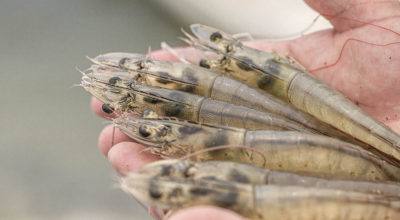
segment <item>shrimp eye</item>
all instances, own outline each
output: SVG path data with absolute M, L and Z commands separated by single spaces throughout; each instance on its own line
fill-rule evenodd
M 222 40 L 222 38 L 223 38 L 221 34 L 217 32 L 215 32 L 210 36 L 210 40 L 213 42 L 216 42 L 220 40 Z
M 224 56 L 220 61 L 221 66 L 222 65 L 225 65 L 228 61 L 226 57 Z
M 141 125 L 139 128 L 139 134 L 143 137 L 149 137 L 151 134 L 151 130 L 146 126 L 145 125 Z
M 211 65 L 209 65 L 207 60 L 203 59 L 201 59 L 199 65 L 200 66 L 206 68 L 208 68 L 209 70 L 210 66 Z
M 231 44 L 227 46 L 226 49 L 226 53 L 228 53 L 232 51 L 233 51 L 233 44 L 232 46 Z
M 102 107 L 103 112 L 107 113 L 105 114 L 109 114 L 113 113 L 114 110 L 115 109 L 110 106 L 106 104 L 103 104 Z
M 154 118 L 158 116 L 158 115 L 154 110 L 150 109 L 147 109 L 143 111 L 141 116 L 143 117 L 141 118 Z
M 113 77 L 109 79 L 109 84 L 114 85 L 118 82 L 122 80 L 118 77 Z
M 124 69 L 128 69 L 125 67 L 125 63 L 130 59 L 128 58 L 124 58 L 120 60 L 119 63 L 119 68 Z

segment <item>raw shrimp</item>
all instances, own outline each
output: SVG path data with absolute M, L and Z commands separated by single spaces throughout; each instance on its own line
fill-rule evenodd
M 383 180 L 400 181 L 400 169 L 357 146 L 335 139 L 323 136 L 298 132 L 265 131 L 261 130 L 255 131 L 250 131 L 243 129 L 213 125 L 201 124 L 183 120 L 162 117 L 142 119 L 136 117 L 122 116 L 114 120 L 114 125 L 120 130 L 135 140 L 151 148 L 152 152 L 168 158 L 175 158 L 183 156 L 189 152 L 193 152 L 224 145 L 243 146 L 260 151 L 267 161 L 257 154 L 253 154 L 252 150 L 238 149 L 229 149 L 210 151 L 197 156 L 202 160 L 226 160 L 263 165 L 271 169 L 291 171 L 300 171 L 324 174 L 331 174 L 344 177 L 354 176 L 371 180 Z
M 95 66 L 92 73 L 93 77 L 121 77 L 130 78 L 149 85 L 195 94 L 216 100 L 227 102 L 237 105 L 243 106 L 265 112 L 279 115 L 292 120 L 314 130 L 315 133 L 332 137 L 367 148 L 368 146 L 343 133 L 305 112 L 298 109 L 292 105 L 279 99 L 267 92 L 234 79 L 197 66 L 181 63 L 154 60 L 138 54 L 124 53 L 107 53 L 90 60 L 96 63 L 107 66 Z
M 399 219 L 400 213 L 400 197 L 392 195 L 378 195 L 333 189 L 311 187 L 270 185 L 254 184 L 201 179 L 195 179 L 188 177 L 162 176 L 149 174 L 142 172 L 134 172 L 121 179 L 122 188 L 140 200 L 162 208 L 177 210 L 196 205 L 213 205 L 229 209 L 251 219 L 287 219 L 306 220 L 310 219 L 321 220 L 339 220 L 362 219 L 366 220 L 387 219 Z
M 291 130 L 311 133 L 315 133 L 315 131 L 306 127 L 303 125 L 274 114 L 262 112 L 253 109 L 224 102 L 210 99 L 204 97 L 183 92 L 155 87 L 140 83 L 131 79 L 127 79 L 123 77 L 117 77 L 89 75 L 84 75 L 82 79 L 82 86 L 95 97 L 105 104 L 102 109 L 112 113 L 113 108 L 126 112 L 142 114 L 146 109 L 153 109 L 159 116 L 171 116 L 203 123 L 211 123 L 215 124 L 226 125 L 254 130 Z
M 223 56 L 221 66 L 232 69 L 234 74 L 246 77 L 245 81 L 249 83 L 257 86 L 292 104 L 296 107 L 304 111 L 350 135 L 370 145 L 374 148 L 390 158 L 398 162 L 400 161 L 400 135 L 395 132 L 391 129 L 369 115 L 356 105 L 330 86 L 304 70 L 278 56 L 247 47 L 229 35 L 216 29 L 201 25 L 191 25 L 192 30 L 199 39 L 187 35 L 196 47 L 205 48 Z
M 256 166 L 251 164 L 228 161 L 213 161 L 197 162 L 185 160 L 163 160 L 147 164 L 134 172 L 150 175 L 177 177 L 184 177 L 203 180 L 214 180 L 228 182 L 233 182 L 263 185 L 296 186 L 334 189 L 371 194 L 393 196 L 400 196 L 400 187 L 399 183 L 383 181 L 362 181 L 354 178 L 346 179 L 338 179 L 334 176 L 330 175 L 320 176 L 316 177 L 307 175 L 303 173 L 292 173 L 272 170 Z

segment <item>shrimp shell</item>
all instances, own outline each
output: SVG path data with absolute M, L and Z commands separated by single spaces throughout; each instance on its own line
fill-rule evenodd
M 290 171 L 301 171 L 335 175 L 345 177 L 355 176 L 371 180 L 385 180 L 400 181 L 400 169 L 357 146 L 335 139 L 323 136 L 298 132 L 282 131 L 268 131 L 260 130 L 254 131 L 230 127 L 195 123 L 182 120 L 165 118 L 144 119 L 126 116 L 114 119 L 114 125 L 120 130 L 138 142 L 153 148 L 153 152 L 162 154 L 169 158 L 175 158 L 183 156 L 190 152 L 194 152 L 222 145 L 245 146 L 259 151 L 267 158 L 265 166 L 271 169 Z M 197 155 L 202 160 L 227 160 L 261 165 L 265 162 L 261 156 L 242 149 L 223 149 Z
M 338 190 L 308 187 L 292 186 L 262 185 L 206 180 L 196 180 L 187 178 L 177 177 L 157 176 L 144 174 L 132 173 L 126 177 L 122 178 L 121 183 L 122 188 L 140 200 L 162 208 L 176 210 L 198 205 L 212 205 L 229 209 L 249 218 L 262 220 L 271 219 L 306 220 L 310 219 L 321 220 L 337 220 L 362 219 L 366 220 L 387 219 L 399 219 L 400 213 L 400 197 L 396 196 L 384 196 Z
M 292 104 L 296 107 L 312 115 L 322 121 L 329 124 L 346 133 L 370 145 L 378 151 L 387 156 L 389 161 L 393 160 L 400 163 L 400 135 L 382 123 L 373 118 L 364 111 L 333 88 L 309 73 L 285 60 L 275 55 L 247 47 L 227 34 L 213 28 L 197 24 L 191 26 L 192 31 L 201 40 L 196 40 L 193 36 L 187 35 L 195 44 L 219 54 L 229 61 L 224 63 L 236 71 L 236 74 L 241 74 L 252 75 L 251 79 L 255 81 L 259 88 L 261 88 L 273 94 L 279 98 Z

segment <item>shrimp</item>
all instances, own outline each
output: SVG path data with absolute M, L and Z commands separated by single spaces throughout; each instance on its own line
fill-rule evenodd
M 314 130 L 315 133 L 340 139 L 344 141 L 368 148 L 366 144 L 358 141 L 344 133 L 319 120 L 307 113 L 298 109 L 292 105 L 279 99 L 265 91 L 246 84 L 227 76 L 215 73 L 207 69 L 192 65 L 181 63 L 154 60 L 138 54 L 122 53 L 107 53 L 90 60 L 96 63 L 104 66 L 95 66 L 92 74 L 96 76 L 115 77 L 121 76 L 135 80 L 153 86 L 190 93 L 221 101 L 243 106 L 268 113 L 272 113 L 287 118 Z
M 335 89 L 299 67 L 278 56 L 247 47 L 229 35 L 213 28 L 197 24 L 190 27 L 199 40 L 187 34 L 193 45 L 208 50 L 212 51 L 224 57 L 221 60 L 221 67 L 233 70 L 233 74 L 245 76 L 245 81 L 269 92 L 281 99 L 310 114 L 322 121 L 329 124 L 361 141 L 370 145 L 378 151 L 397 162 L 400 162 L 400 135 L 395 132 L 391 129 L 369 115 Z
M 250 164 L 227 161 L 213 161 L 197 162 L 178 159 L 180 160 L 162 160 L 145 165 L 134 172 L 155 176 L 184 177 L 190 178 L 196 180 L 212 180 L 228 182 L 234 182 L 250 184 L 267 185 L 292 186 L 312 187 L 319 188 L 334 189 L 371 194 L 393 196 L 400 196 L 400 187 L 399 183 L 383 181 L 363 181 L 355 178 L 345 179 L 338 179 L 331 175 L 319 177 L 303 175 L 305 173 L 291 173 L 268 169 Z
M 387 219 L 397 219 L 400 214 L 400 197 L 395 195 L 380 195 L 333 189 L 312 187 L 271 185 L 244 183 L 235 181 L 225 181 L 202 179 L 195 179 L 191 177 L 161 176 L 148 174 L 144 172 L 134 172 L 121 179 L 121 187 L 132 195 L 141 200 L 161 208 L 172 209 L 173 211 L 196 205 L 214 205 L 232 210 L 248 218 L 255 219 L 297 219 L 335 220 L 362 219 L 366 220 Z
M 134 117 L 125 116 L 114 119 L 114 126 L 138 142 L 151 148 L 152 152 L 167 158 L 175 158 L 183 156 L 190 152 L 196 152 L 201 150 L 225 145 L 238 146 L 244 146 L 262 153 L 266 160 L 259 155 L 253 154 L 251 150 L 239 149 L 228 149 L 211 151 L 198 155 L 200 160 L 226 160 L 264 165 L 270 169 L 292 171 L 299 171 L 333 175 L 344 177 L 356 176 L 362 178 L 372 180 L 385 180 L 400 181 L 400 169 L 358 146 L 353 145 L 339 140 L 323 136 L 298 132 L 282 131 L 265 131 L 261 130 L 253 131 L 231 127 L 203 124 L 183 120 L 160 117 L 143 119 Z
M 153 109 L 159 116 L 171 116 L 203 123 L 210 123 L 222 125 L 226 125 L 253 130 L 267 129 L 276 130 L 288 130 L 314 133 L 315 131 L 306 127 L 303 125 L 274 114 L 262 112 L 245 107 L 210 99 L 200 96 L 172 90 L 155 87 L 122 77 L 113 77 L 101 75 L 92 75 L 88 74 L 83 76 L 81 85 L 91 94 L 105 104 L 103 105 L 103 109 L 110 113 L 115 109 L 130 113 L 144 114 L 146 109 Z

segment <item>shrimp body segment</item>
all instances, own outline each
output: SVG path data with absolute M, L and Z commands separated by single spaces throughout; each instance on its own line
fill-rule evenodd
M 335 89 L 309 73 L 285 60 L 275 55 L 247 47 L 230 36 L 216 29 L 201 25 L 191 25 L 193 33 L 201 40 L 197 40 L 190 36 L 192 41 L 201 46 L 223 56 L 223 59 L 229 60 L 223 64 L 233 69 L 235 74 L 250 76 L 251 80 L 247 82 L 259 87 L 292 104 L 296 107 L 302 110 L 348 134 L 370 145 L 377 150 L 397 161 L 400 161 L 400 135 L 395 132 L 391 129 L 369 115 Z
M 332 137 L 367 148 L 365 144 L 356 140 L 350 136 L 317 119 L 306 112 L 302 111 L 290 104 L 277 98 L 271 94 L 265 91 L 229 77 L 225 75 L 218 74 L 207 69 L 192 65 L 181 63 L 153 60 L 137 54 L 123 53 L 111 53 L 101 55 L 91 60 L 103 66 L 99 66 L 94 69 L 92 75 L 99 77 L 103 76 L 108 77 L 123 77 L 132 79 L 153 86 L 190 93 L 221 101 L 230 103 L 281 116 L 301 124 L 314 131 L 313 133 L 324 135 Z
M 182 120 L 159 117 L 151 119 L 142 119 L 134 117 L 124 116 L 114 120 L 114 125 L 130 137 L 143 144 L 152 147 L 152 151 L 168 158 L 176 158 L 184 156 L 189 152 L 194 152 L 222 145 L 243 146 L 258 150 L 266 157 L 265 166 L 271 169 L 291 171 L 300 171 L 349 177 L 354 176 L 371 180 L 385 180 L 400 181 L 400 169 L 357 146 L 335 139 L 318 135 L 295 132 L 264 131 L 260 130 L 254 131 L 236 128 L 195 123 Z M 265 159 L 250 150 L 240 149 L 222 149 L 199 154 L 198 158 L 202 160 L 225 160 L 250 163 L 262 166 Z
M 377 195 L 332 189 L 324 189 L 311 187 L 289 186 L 265 185 L 198 179 L 183 177 L 160 176 L 134 172 L 121 179 L 121 187 L 140 200 L 164 208 L 175 210 L 197 205 L 214 205 L 232 210 L 246 217 L 253 219 L 294 219 L 299 220 L 314 219 L 318 220 L 357 219 L 373 220 L 380 219 L 397 219 L 400 214 L 400 197 L 396 196 L 387 196 Z
M 203 123 L 209 123 L 225 125 L 253 130 L 286 130 L 299 131 L 309 133 L 315 133 L 315 130 L 310 129 L 303 125 L 274 114 L 262 112 L 249 108 L 207 98 L 193 94 L 150 86 L 121 76 L 116 78 L 109 76 L 107 77 L 103 75 L 98 76 L 87 74 L 82 79 L 82 86 L 90 93 L 102 102 L 114 109 L 118 109 L 126 112 L 142 114 L 144 110 L 151 109 L 161 116 L 170 116 Z

